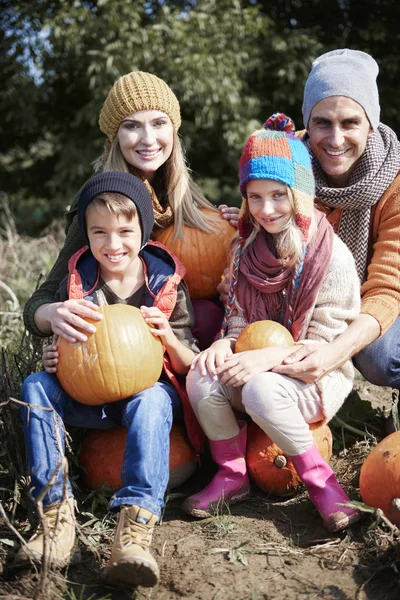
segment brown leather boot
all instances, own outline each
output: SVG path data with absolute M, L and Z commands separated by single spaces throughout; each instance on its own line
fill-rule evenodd
M 159 568 L 154 558 L 149 551 L 154 527 L 158 519 L 156 515 L 141 507 L 134 505 L 121 507 L 109 564 L 104 571 L 104 577 L 107 581 L 116 585 L 122 585 L 152 587 L 159 582 Z
M 47 525 L 48 535 L 46 541 L 46 553 L 51 567 L 62 568 L 68 563 L 75 544 L 76 537 L 75 526 L 75 514 L 74 516 L 75 503 L 74 499 L 70 498 L 69 499 L 44 509 L 44 518 Z M 31 564 L 32 562 L 39 563 L 43 562 L 44 550 L 44 529 L 41 523 L 26 545 L 20 548 L 14 560 L 15 566 L 25 566 Z

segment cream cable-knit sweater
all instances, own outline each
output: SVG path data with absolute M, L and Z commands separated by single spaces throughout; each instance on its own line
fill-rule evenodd
M 328 343 L 332 341 L 346 329 L 349 323 L 357 317 L 360 311 L 360 285 L 353 257 L 345 244 L 335 235 L 333 245 L 332 258 L 327 273 L 317 296 L 314 308 L 309 312 L 299 340 L 303 343 L 311 342 Z M 326 375 L 316 383 L 321 396 L 325 417 L 325 422 L 329 421 L 339 409 L 352 389 L 354 370 L 351 360 L 348 360 L 339 368 Z M 247 324 L 248 324 L 241 311 L 229 319 L 226 337 L 236 339 Z

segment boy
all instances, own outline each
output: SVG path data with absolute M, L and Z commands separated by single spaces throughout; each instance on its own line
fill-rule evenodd
M 198 349 L 192 334 L 193 314 L 187 290 L 181 280 L 184 274 L 184 267 L 159 243 L 148 242 L 154 223 L 151 197 L 144 183 L 129 173 L 107 172 L 92 177 L 81 190 L 77 208 L 81 233 L 90 245 L 79 250 L 69 261 L 69 276 L 60 286 L 56 303 L 47 305 L 45 315 L 37 324 L 44 333 L 51 331 L 71 341 L 87 339 L 82 324 L 88 333 L 96 329 L 73 313 L 75 304 L 83 305 L 98 317 L 97 305 L 124 303 L 139 307 L 153 334 L 159 336 L 165 349 L 164 369 L 159 381 L 152 387 L 125 400 L 100 406 L 89 406 L 78 403 L 65 393 L 54 374 L 42 372 L 31 375 L 23 384 L 21 398 L 28 406 L 23 407 L 24 431 L 34 499 L 42 493 L 45 519 L 50 536 L 44 551 L 44 530 L 38 529 L 25 548 L 20 549 L 15 559 L 19 565 L 32 559 L 41 562 L 45 551 L 52 565 L 62 567 L 67 564 L 75 543 L 74 502 L 70 483 L 65 486 L 61 466 L 65 450 L 64 424 L 105 429 L 119 425 L 129 429 L 121 472 L 122 488 L 111 497 L 109 509 L 120 512 L 109 564 L 104 573 L 107 580 L 119 584 L 152 587 L 159 579 L 158 565 L 149 551 L 153 529 L 160 516 L 169 475 L 169 435 L 173 418 L 181 411 L 180 388 L 174 373 L 185 376 Z M 71 323 L 64 328 L 58 327 L 58 315 L 66 310 L 71 316 Z M 186 405 L 185 416 L 191 416 Z

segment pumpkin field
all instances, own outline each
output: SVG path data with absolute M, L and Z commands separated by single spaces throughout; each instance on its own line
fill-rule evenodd
M 105 474 L 114 446 L 111 437 L 98 448 L 98 441 L 86 431 L 70 428 L 69 433 L 68 469 L 78 503 L 79 543 L 68 569 L 54 573 L 46 568 L 21 571 L 13 568 L 13 558 L 20 544 L 20 536 L 27 540 L 37 522 L 37 516 L 28 499 L 24 445 L 18 404 L 21 381 L 30 372 L 40 367 L 41 343 L 24 333 L 21 315 L 23 303 L 34 289 L 39 275 L 47 272 L 62 242 L 62 233 L 56 228 L 39 240 L 18 236 L 10 218 L 5 218 L 2 226 L 6 234 L 0 240 L 0 254 L 4 259 L 0 267 L 0 280 L 4 285 L 0 290 L 1 389 L 0 408 L 0 600 L 57 599 L 76 600 L 311 600 L 397 600 L 400 596 L 400 530 L 387 519 L 383 512 L 361 504 L 359 481 L 361 468 L 370 452 L 385 435 L 384 415 L 390 412 L 392 400 L 391 390 L 374 387 L 357 376 L 353 392 L 342 409 L 330 424 L 330 433 L 324 432 L 321 443 L 329 445 L 332 434 L 332 466 L 351 498 L 363 511 L 363 519 L 345 532 L 337 534 L 327 532 L 302 485 L 295 481 L 296 494 L 286 488 L 280 497 L 264 491 L 253 480 L 251 496 L 227 509 L 223 504 L 215 517 L 197 521 L 184 515 L 180 508 L 185 497 L 203 488 L 215 470 L 207 451 L 196 467 L 191 450 L 183 459 L 188 471 L 179 470 L 167 495 L 162 525 L 155 528 L 152 550 L 160 567 L 161 581 L 155 588 L 130 590 L 112 588 L 101 581 L 101 570 L 109 557 L 115 524 L 115 516 L 106 511 L 110 490 L 104 487 L 91 489 L 99 484 L 82 471 L 81 464 L 87 465 L 96 446 L 96 475 Z M 375 493 L 384 493 L 394 481 L 397 466 L 391 466 L 394 478 L 376 486 Z M 187 445 L 179 428 L 174 430 L 175 444 Z M 251 441 L 256 446 L 258 432 L 251 426 Z M 176 483 L 190 475 L 184 483 L 176 487 Z M 275 468 L 270 477 L 277 477 Z

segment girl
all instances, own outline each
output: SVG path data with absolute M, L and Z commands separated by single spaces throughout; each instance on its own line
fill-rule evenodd
M 313 209 L 314 183 L 310 159 L 304 144 L 294 136 L 294 123 L 280 114 L 270 117 L 263 128 L 252 134 L 245 145 L 239 164 L 240 188 L 243 198 L 237 238 L 232 262 L 230 291 L 220 339 L 194 359 L 187 381 L 187 390 L 196 415 L 210 441 L 211 454 L 218 466 L 218 472 L 206 488 L 185 501 L 183 508 L 188 514 L 200 517 L 208 516 L 220 502 L 237 502 L 249 492 L 249 482 L 245 464 L 246 424 L 236 420 L 232 408 L 245 411 L 292 460 L 326 526 L 333 531 L 341 530 L 359 518 L 359 512 L 341 505 L 349 500 L 330 467 L 322 458 L 314 443 L 308 424 L 331 419 L 352 388 L 353 368 L 350 361 L 320 379 L 317 383 L 306 384 L 273 371 L 292 352 L 294 348 L 268 348 L 234 354 L 235 340 L 248 323 L 265 319 L 277 320 L 291 332 L 295 341 L 301 344 L 329 343 L 337 337 L 358 314 L 360 302 L 359 281 L 351 253 L 334 233 L 324 216 Z
M 201 212 L 201 208 L 214 208 L 205 198 L 190 176 L 178 135 L 181 120 L 179 103 L 174 93 L 164 81 L 149 73 L 133 72 L 123 76 L 114 84 L 105 101 L 99 117 L 100 130 L 107 136 L 103 155 L 96 165 L 96 170 L 131 172 L 143 180 L 151 195 L 155 217 L 155 227 L 163 228 L 174 222 L 177 236 L 181 234 L 183 225 L 199 228 L 204 231 L 213 232 L 210 223 Z M 76 217 L 76 201 L 67 216 L 67 236 L 62 250 L 48 278 L 26 303 L 24 310 L 24 318 L 27 329 L 39 337 L 54 332 L 69 340 L 85 341 L 89 328 L 88 324 L 82 317 L 98 320 L 99 316 L 94 305 L 87 301 L 77 301 L 55 305 L 54 298 L 61 281 L 66 275 L 68 262 L 71 257 L 84 243 Z M 213 303 L 209 303 L 209 312 L 214 316 L 207 326 L 211 331 L 203 337 L 211 343 L 220 327 L 223 313 Z M 238 209 L 221 206 L 222 216 L 233 224 L 237 224 Z M 45 330 L 37 325 L 44 320 L 48 323 Z M 55 346 L 51 346 L 47 351 L 56 352 Z

